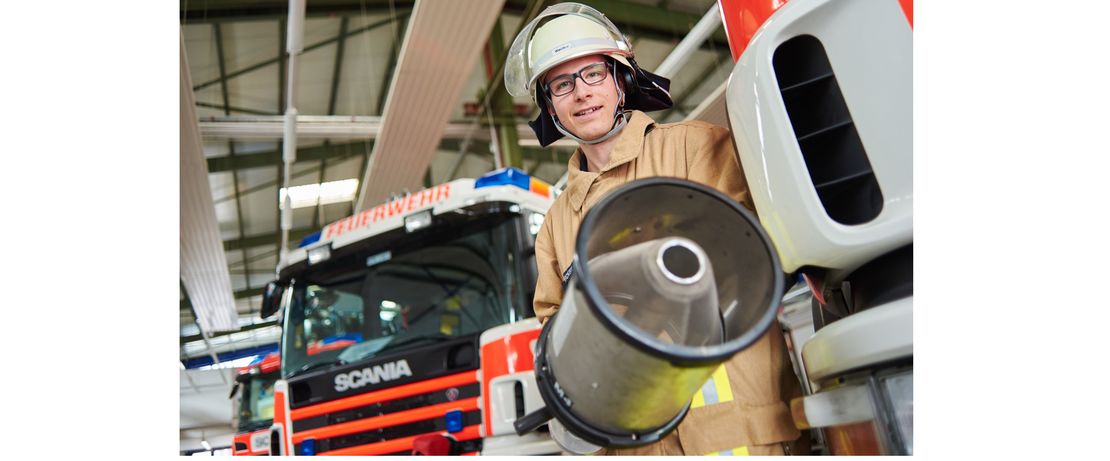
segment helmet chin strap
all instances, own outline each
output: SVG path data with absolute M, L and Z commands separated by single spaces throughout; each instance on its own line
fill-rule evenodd
M 606 141 L 619 133 L 625 126 L 632 111 L 624 111 L 619 109 L 615 111 L 613 127 L 605 135 L 593 140 L 585 140 L 576 136 L 563 127 L 559 121 L 552 115 L 553 120 L 557 130 L 566 136 L 581 144 L 594 145 Z
M 563 126 L 554 114 L 550 115 L 554 124 L 559 132 L 581 144 L 594 145 L 606 141 L 622 131 L 631 115 L 631 111 L 627 111 L 623 110 L 625 96 L 618 82 L 616 87 L 619 97 L 619 103 L 614 112 L 614 120 L 611 129 L 605 134 L 593 140 L 585 140 L 573 134 Z M 614 80 L 616 77 L 615 62 L 613 65 L 613 72 Z

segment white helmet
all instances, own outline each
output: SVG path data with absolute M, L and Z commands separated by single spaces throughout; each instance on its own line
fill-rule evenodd
M 547 8 L 523 29 L 511 45 L 504 72 L 506 88 L 511 95 L 518 97 L 528 95 L 536 99 L 536 87 L 538 78 L 552 68 L 564 62 L 587 55 L 604 54 L 612 57 L 631 69 L 628 59 L 633 57 L 632 49 L 624 35 L 602 14 L 593 8 L 577 3 L 561 3 Z

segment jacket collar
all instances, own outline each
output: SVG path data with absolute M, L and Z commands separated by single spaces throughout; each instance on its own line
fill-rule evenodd
M 568 197 L 569 203 L 575 211 L 580 211 L 589 190 L 595 179 L 604 173 L 637 158 L 641 153 L 646 131 L 656 122 L 640 110 L 633 110 L 626 126 L 617 137 L 607 165 L 602 168 L 600 172 L 595 173 L 582 170 L 583 151 L 579 146 L 569 160 L 568 165 L 568 182 L 564 192 Z

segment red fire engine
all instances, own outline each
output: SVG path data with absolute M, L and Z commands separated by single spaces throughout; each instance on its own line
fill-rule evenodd
M 232 454 L 236 456 L 249 455 L 266 455 L 269 450 L 269 430 L 273 420 L 273 408 L 274 384 L 280 376 L 280 358 L 278 353 L 271 353 L 260 360 L 238 370 L 231 397 L 238 395 L 238 428 L 234 437 Z

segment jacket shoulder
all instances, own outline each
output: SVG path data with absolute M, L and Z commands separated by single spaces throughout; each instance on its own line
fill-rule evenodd
M 553 235 L 558 232 L 557 228 L 563 224 L 563 220 L 570 212 L 569 197 L 567 193 L 562 193 L 554 200 L 552 204 L 545 212 L 541 233 L 549 232 Z
M 568 206 L 568 202 L 569 198 L 566 193 L 560 193 L 555 199 L 544 215 L 549 217 L 555 214 L 564 213 Z M 563 192 L 566 192 L 565 187 Z
M 657 123 L 649 136 L 655 135 L 665 138 L 670 138 L 675 136 L 711 139 L 727 136 L 731 133 L 727 128 L 699 120 L 694 120 L 690 121 L 683 121 L 671 123 Z

